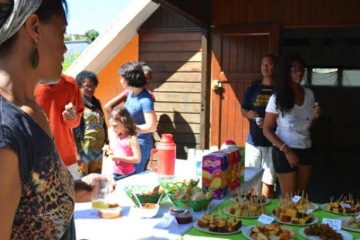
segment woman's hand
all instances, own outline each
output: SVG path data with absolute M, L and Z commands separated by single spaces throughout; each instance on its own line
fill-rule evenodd
M 98 191 L 99 190 L 99 186 L 101 181 L 107 181 L 108 183 L 109 189 L 111 193 L 115 190 L 116 184 L 115 180 L 112 177 L 94 173 L 92 173 L 80 179 L 75 182 L 75 194 L 76 202 L 91 202 L 92 200 L 92 194 Z
M 247 116 L 249 119 L 253 119 L 259 116 L 255 111 L 250 110 L 247 112 Z
M 258 124 L 259 128 L 263 128 L 264 122 L 264 118 L 259 119 L 257 122 L 257 126 Z
M 297 167 L 299 166 L 299 162 L 300 160 L 296 153 L 292 150 L 287 151 L 289 152 L 284 153 L 288 161 L 290 166 L 291 166 L 291 168 Z
M 109 145 L 106 144 L 102 149 L 104 152 L 106 157 L 107 157 L 114 154 L 114 152 L 110 149 Z
M 322 116 L 323 111 L 320 107 L 316 107 L 316 108 L 309 107 L 309 109 L 313 110 L 314 114 L 314 118 L 316 119 L 320 117 L 321 116 Z

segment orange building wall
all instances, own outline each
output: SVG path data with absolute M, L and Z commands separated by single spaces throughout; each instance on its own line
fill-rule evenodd
M 95 95 L 100 101 L 103 106 L 111 99 L 123 91 L 123 88 L 120 82 L 120 78 L 118 74 L 118 68 L 122 65 L 130 61 L 138 61 L 139 57 L 139 38 L 137 34 L 128 44 L 125 48 L 116 55 L 97 75 L 99 80 L 99 84 L 96 90 Z

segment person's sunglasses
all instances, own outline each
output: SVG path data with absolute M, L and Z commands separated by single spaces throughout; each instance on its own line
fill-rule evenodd
M 304 72 L 305 70 L 305 68 L 303 67 L 291 67 L 291 72 L 294 73 L 299 72 L 297 71 Z

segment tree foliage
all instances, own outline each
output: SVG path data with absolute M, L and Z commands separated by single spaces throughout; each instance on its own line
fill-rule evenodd
M 69 54 L 66 56 L 65 57 L 64 61 L 62 65 L 63 69 L 63 71 L 66 71 L 71 65 L 81 54 L 82 53 L 71 53 L 73 54 Z
M 99 32 L 95 31 L 97 30 L 92 29 L 85 32 L 86 39 L 90 42 L 92 42 L 99 36 Z

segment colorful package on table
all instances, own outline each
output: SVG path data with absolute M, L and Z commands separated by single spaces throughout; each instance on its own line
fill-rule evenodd
M 236 187 L 240 186 L 240 174 L 237 174 L 239 170 L 237 159 L 237 158 L 239 155 L 239 150 L 235 149 L 222 149 L 222 150 L 215 152 L 225 154 L 228 156 L 228 188 L 230 191 L 236 189 Z M 237 179 L 238 177 L 238 181 Z
M 207 155 L 203 156 L 202 173 L 202 183 L 203 189 L 207 192 L 212 190 L 214 194 L 214 199 L 221 199 L 227 195 L 228 189 L 228 155 L 223 153 L 222 154 L 214 152 L 216 153 L 211 153 Z
M 241 183 L 244 183 L 245 181 L 245 147 L 235 146 L 229 146 L 229 149 L 238 149 L 240 154 L 240 177 Z
M 229 171 L 231 179 L 231 185 L 230 189 L 233 190 L 240 186 L 241 182 L 241 160 L 240 151 L 237 149 L 225 149 L 221 151 L 223 151 L 229 153 L 231 156 L 231 158 L 229 158 Z

